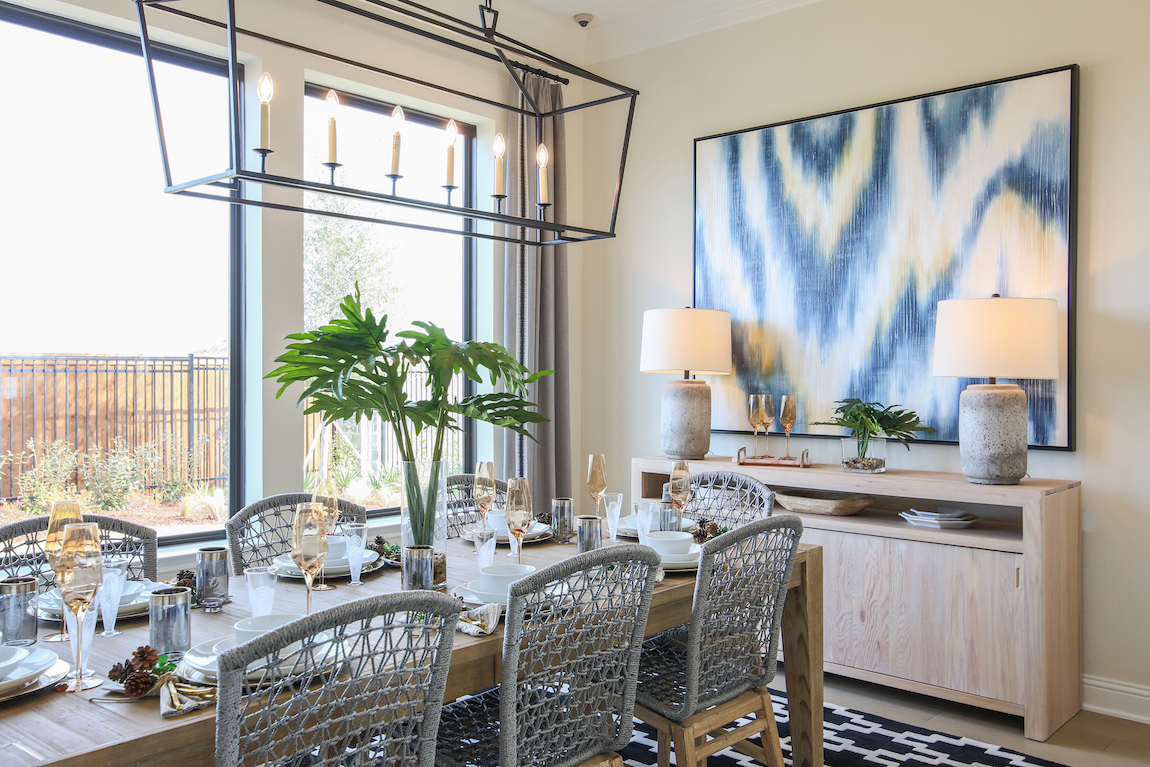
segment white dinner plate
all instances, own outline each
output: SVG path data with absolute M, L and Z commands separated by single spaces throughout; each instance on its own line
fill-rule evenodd
M 977 517 L 969 512 L 956 509 L 950 509 L 935 511 L 921 510 L 911 508 L 909 513 L 925 519 L 947 519 L 968 520 L 977 519 Z
M 289 554 L 282 554 L 273 561 L 273 565 L 276 569 L 278 575 L 297 578 L 303 578 L 303 572 L 297 567 Z M 323 574 L 328 577 L 341 577 L 350 575 L 350 567 L 346 559 L 336 560 L 330 565 L 325 562 Z M 375 550 L 366 550 L 361 568 L 361 574 L 368 572 L 375 568 L 370 567 L 378 560 L 380 555 Z
M 117 619 L 137 617 L 147 615 L 149 611 L 150 600 L 149 591 L 144 591 L 135 600 L 129 603 L 120 605 L 117 612 Z M 57 602 L 56 608 L 41 605 L 37 615 L 41 621 L 60 623 L 61 617 L 60 609 Z M 155 588 L 159 588 L 162 584 L 157 584 Z M 94 605 L 91 609 L 97 609 Z
M 551 526 L 537 521 L 534 521 L 528 531 L 523 538 L 524 542 L 533 542 L 546 539 L 551 536 Z M 465 526 L 460 536 L 468 541 L 472 541 L 472 531 L 480 525 L 477 523 Z M 509 533 L 497 532 L 496 537 L 497 543 L 504 544 L 510 544 Z
M 148 581 L 127 581 L 119 601 L 121 606 L 129 605 L 139 600 L 140 596 L 164 585 Z M 61 599 L 59 589 L 54 587 L 39 596 L 38 604 L 43 609 L 58 613 L 61 608 Z M 97 602 L 100 596 L 97 595 Z
M 686 554 L 672 555 L 661 555 L 661 564 L 665 567 L 669 564 L 694 564 L 696 567 L 701 556 L 701 551 L 702 547 L 698 544 L 692 544 L 690 551 Z
M 177 673 L 194 681 L 216 684 L 218 673 L 217 661 L 220 653 L 235 646 L 235 636 L 211 640 L 198 645 L 186 652 L 177 668 Z M 280 675 L 292 674 L 300 658 L 293 654 L 288 656 L 278 668 Z M 263 676 L 262 669 L 248 673 L 247 682 L 259 682 Z M 331 653 L 334 648 L 329 644 L 326 652 Z
M 60 660 L 57 654 L 45 648 L 35 648 L 25 657 L 21 663 L 0 682 L 0 696 L 6 695 L 36 680 L 43 673 Z
M 959 529 L 969 527 L 979 520 L 976 516 L 968 519 L 940 518 L 927 518 L 906 512 L 900 512 L 899 516 L 914 526 L 936 529 Z
M 472 590 L 471 585 L 480 583 L 477 579 L 462 586 L 457 586 L 453 588 L 451 593 L 455 596 L 461 598 L 467 604 L 472 605 L 499 604 L 506 607 L 508 600 L 506 593 L 501 596 L 492 593 Z M 570 588 L 565 584 L 558 584 L 552 591 L 551 596 L 559 596 L 568 592 Z
M 638 538 L 638 531 L 636 515 L 631 514 L 621 518 L 619 522 L 617 533 L 632 538 Z M 695 524 L 695 520 L 684 517 L 682 523 L 682 530 L 690 530 Z M 657 520 L 652 521 L 657 524 Z

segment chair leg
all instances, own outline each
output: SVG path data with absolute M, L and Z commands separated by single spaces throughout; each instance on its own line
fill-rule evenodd
M 682 727 L 673 723 L 671 734 L 674 744 L 676 763 L 679 767 L 698 767 L 699 761 L 695 744 L 695 737 Z
M 762 710 L 755 715 L 763 717 L 766 726 L 760 736 L 767 761 L 768 767 L 784 767 L 780 736 L 778 730 L 772 702 L 769 691 L 765 686 L 758 689 L 762 703 Z
M 671 740 L 671 736 L 670 732 L 664 729 L 657 729 L 657 751 L 658 767 L 670 767 Z

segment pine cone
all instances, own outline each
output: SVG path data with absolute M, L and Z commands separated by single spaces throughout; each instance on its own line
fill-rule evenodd
M 130 673 L 123 663 L 116 663 L 108 673 L 109 679 L 115 682 L 123 683 Z
M 178 572 L 175 585 L 189 588 L 194 590 L 196 587 L 196 576 L 194 571 L 188 570 L 182 570 Z
M 150 646 L 146 645 L 137 649 L 130 660 L 129 663 L 133 671 L 151 671 L 158 661 L 159 654 L 155 649 Z
M 123 683 L 125 693 L 128 697 L 135 698 L 143 697 L 150 691 L 154 684 L 154 679 L 152 675 L 149 671 L 133 671 L 126 679 Z

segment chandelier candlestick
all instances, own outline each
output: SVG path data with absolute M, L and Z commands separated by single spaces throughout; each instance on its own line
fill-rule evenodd
M 335 172 L 337 168 L 342 166 L 342 164 L 337 162 L 326 162 L 322 164 L 330 170 L 330 184 L 335 187 Z
M 397 196 L 396 185 L 398 180 L 403 178 L 403 176 L 399 174 L 387 174 L 386 178 L 390 179 L 392 184 L 391 196 Z
M 260 173 L 266 173 L 266 162 L 267 156 L 274 152 L 274 150 L 263 148 L 254 148 L 252 151 L 260 155 Z
M 459 187 L 458 186 L 452 185 L 443 185 L 443 187 L 447 193 L 447 203 L 450 207 L 452 192 Z
M 495 194 L 490 196 L 495 200 L 495 212 L 500 215 L 502 215 L 503 211 L 502 209 L 504 200 L 507 199 L 507 195 L 503 194 Z

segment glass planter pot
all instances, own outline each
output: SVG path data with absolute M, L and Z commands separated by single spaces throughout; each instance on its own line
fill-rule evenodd
M 447 587 L 446 545 L 447 535 L 446 466 L 440 461 L 423 465 L 412 462 L 404 462 L 401 467 L 401 488 L 403 496 L 401 510 L 402 571 L 403 589 L 408 590 L 441 590 Z
M 887 439 L 873 436 L 865 443 L 865 454 L 860 455 L 860 441 L 853 437 L 842 439 L 842 467 L 843 471 L 866 473 L 880 473 L 886 471 Z

